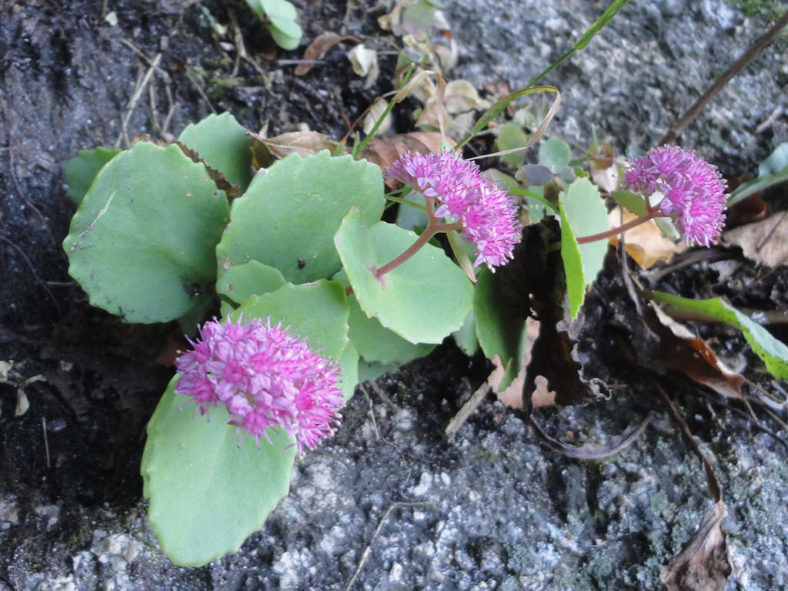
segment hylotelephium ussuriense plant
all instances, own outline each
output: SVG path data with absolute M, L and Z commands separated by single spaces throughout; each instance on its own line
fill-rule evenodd
M 71 275 L 81 283 L 93 303 L 131 322 L 179 321 L 189 333 L 211 313 L 218 295 L 221 319 L 205 322 L 176 362 L 177 371 L 150 421 L 142 465 L 145 496 L 150 499 L 149 517 L 164 552 L 178 565 L 200 565 L 237 549 L 247 536 L 258 529 L 288 489 L 295 456 L 310 452 L 338 426 L 342 406 L 360 381 L 422 356 L 451 334 L 470 354 L 481 348 L 487 357 L 500 356 L 510 381 L 519 367 L 518 351 L 510 347 L 512 332 L 524 335 L 524 319 L 504 318 L 497 309 L 492 271 L 510 262 L 521 235 L 519 209 L 511 194 L 454 151 L 426 154 L 405 153 L 385 169 L 348 155 L 290 155 L 250 175 L 250 136 L 228 113 L 186 127 L 177 144 L 162 146 L 141 142 L 122 152 L 99 149 L 79 154 L 66 173 L 78 206 L 65 244 Z M 723 200 L 719 177 L 697 157 L 672 147 L 632 162 L 624 185 L 650 198 L 645 216 L 670 215 L 692 241 L 708 244 L 720 230 Z M 577 167 L 578 177 L 560 192 L 557 203 L 544 202 L 561 219 L 561 246 L 571 315 L 576 315 L 588 286 L 594 281 L 607 251 L 606 241 L 575 237 L 608 234 L 607 210 L 598 190 Z M 381 219 L 387 199 L 418 212 L 417 221 L 404 227 Z M 405 185 L 386 196 L 383 178 Z

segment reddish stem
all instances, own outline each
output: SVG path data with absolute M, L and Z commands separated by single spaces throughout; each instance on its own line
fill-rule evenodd
M 611 229 L 607 231 L 592 235 L 576 238 L 578 244 L 584 244 L 609 238 L 620 234 L 652 219 L 659 216 L 657 210 L 651 210 L 645 215 L 634 219 L 620 226 Z

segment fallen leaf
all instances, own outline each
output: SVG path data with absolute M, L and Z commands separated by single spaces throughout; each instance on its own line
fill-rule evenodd
M 174 143 L 179 147 L 184 154 L 194 162 L 200 164 L 204 165 L 209 176 L 214 182 L 219 189 L 224 191 L 228 199 L 232 199 L 240 194 L 240 186 L 229 181 L 222 172 L 206 163 L 197 151 L 176 140 Z
M 377 122 L 383 115 L 388 107 L 388 103 L 385 99 L 378 97 L 372 103 L 362 121 L 362 130 L 366 136 L 371 132 Z M 389 112 L 376 131 L 376 135 L 383 135 L 390 130 L 392 120 L 391 113 Z
M 445 89 L 444 105 L 448 113 L 454 115 L 472 110 L 484 110 L 490 107 L 489 102 L 480 98 L 477 90 L 472 84 L 465 80 L 460 79 L 448 82 Z
M 508 387 L 499 392 L 497 383 L 491 383 L 493 389 L 498 395 L 499 400 L 504 404 L 513 408 L 523 409 L 523 392 L 526 369 L 530 363 L 533 345 L 540 330 L 540 322 L 527 316 L 525 331 L 526 339 L 523 358 L 517 375 Z M 548 381 L 544 376 L 538 375 L 534 380 L 535 389 L 531 394 L 531 408 L 537 408 L 555 405 L 556 393 L 548 388 Z
M 756 193 L 737 203 L 728 209 L 726 213 L 726 226 L 732 228 L 737 228 L 741 226 L 765 219 L 771 214 L 771 208 L 764 200 L 761 193 Z M 733 190 L 735 186 L 734 181 L 729 181 L 729 191 Z
M 251 132 L 246 132 L 253 139 L 251 148 L 253 156 L 252 163 L 256 168 L 263 168 L 269 166 L 273 159 L 281 159 L 292 153 L 304 156 L 317 153 L 322 150 L 328 150 L 333 153 L 336 149 L 338 144 L 323 134 L 312 131 L 299 131 L 286 133 L 270 138 L 265 138 Z
M 625 240 L 626 250 L 630 257 L 643 269 L 648 269 L 658 262 L 670 260 L 674 255 L 687 249 L 683 243 L 675 243 L 664 235 L 652 219 L 625 232 Z M 625 209 L 621 219 L 621 208 L 617 206 L 609 214 L 609 219 L 611 226 L 617 226 L 636 218 L 635 214 Z M 615 246 L 620 242 L 617 235 L 610 238 L 610 242 Z
M 668 591 L 722 591 L 732 570 L 727 553 L 726 537 L 721 528 L 721 523 L 727 513 L 724 503 L 721 499 L 713 505 L 705 514 L 697 531 L 685 549 L 661 570 L 660 579 Z
M 745 257 L 758 263 L 772 268 L 788 265 L 788 212 L 784 211 L 774 214 L 760 221 L 742 226 L 726 232 L 722 236 L 723 242 L 732 245 L 739 246 L 742 250 Z
M 332 32 L 325 32 L 316 37 L 305 50 L 303 57 L 304 60 L 319 60 L 323 58 L 328 51 L 338 44 L 344 42 L 349 41 L 355 43 L 360 43 L 360 40 L 354 36 L 341 36 Z M 298 65 L 293 72 L 297 76 L 302 76 L 306 74 L 313 68 L 313 64 L 304 63 Z
M 662 371 L 673 371 L 684 375 L 696 382 L 708 386 L 722 395 L 731 398 L 742 398 L 741 392 L 742 376 L 729 368 L 719 359 L 711 347 L 702 339 L 694 335 L 689 329 L 666 314 L 659 305 L 651 301 L 648 307 L 644 307 L 644 318 L 649 326 L 660 339 L 659 351 L 656 357 L 651 360 L 651 365 Z
M 442 146 L 440 134 L 435 132 L 412 132 L 404 134 L 398 134 L 381 138 L 373 138 L 369 143 L 366 149 L 361 153 L 361 157 L 379 166 L 385 170 L 399 158 L 406 153 L 411 152 L 422 154 L 436 153 L 441 151 Z M 397 181 L 387 182 L 387 184 L 395 184 Z
M 353 70 L 357 75 L 366 77 L 365 83 L 365 87 L 371 86 L 377 78 L 379 74 L 377 52 L 373 49 L 366 48 L 363 44 L 359 44 L 348 52 L 348 59 L 350 60 Z

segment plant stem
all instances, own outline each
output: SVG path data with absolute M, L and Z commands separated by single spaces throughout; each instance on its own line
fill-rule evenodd
M 646 215 L 634 219 L 620 226 L 611 229 L 607 231 L 592 235 L 576 238 L 578 244 L 583 244 L 605 239 L 618 235 L 630 229 L 648 221 L 658 216 L 657 211 L 647 213 Z
M 427 227 L 412 245 L 402 253 L 381 267 L 375 270 L 375 275 L 378 279 L 385 274 L 399 266 L 413 256 L 419 250 L 434 236 L 439 233 L 455 230 L 461 228 L 461 224 L 457 222 L 450 224 L 442 224 L 438 223 L 436 218 L 431 218 Z

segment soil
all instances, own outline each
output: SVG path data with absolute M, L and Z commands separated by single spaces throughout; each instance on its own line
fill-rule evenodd
M 414 561 L 425 560 L 424 574 L 395 574 L 402 558 L 375 557 L 359 581 L 359 588 L 587 588 L 605 580 L 653 589 L 660 567 L 686 542 L 703 512 L 705 499 L 700 471 L 680 450 L 678 439 L 664 439 L 674 428 L 654 400 L 642 400 L 635 393 L 649 390 L 640 370 L 621 362 L 616 343 L 633 337 L 626 324 L 635 312 L 616 303 L 626 300 L 619 260 L 613 255 L 586 308 L 596 327 L 588 336 L 601 344 L 595 354 L 600 373 L 610 384 L 622 379 L 629 394 L 615 397 L 604 419 L 578 408 L 540 416 L 551 432 L 616 433 L 650 409 L 663 413 L 619 465 L 596 466 L 545 455 L 521 415 L 488 399 L 455 442 L 447 445 L 438 434 L 490 368 L 479 358 L 469 359 L 449 343 L 376 386 L 390 396 L 389 402 L 363 392 L 356 396 L 334 441 L 318 455 L 298 466 L 293 489 L 263 531 L 237 555 L 200 569 L 174 569 L 158 549 L 145 519 L 138 471 L 147 422 L 173 370 L 156 360 L 178 329 L 177 325 L 132 326 L 91 307 L 80 287 L 67 274 L 68 263 L 61 247 L 75 205 L 65 195 L 62 167 L 80 148 L 127 145 L 136 134 L 177 135 L 184 126 L 213 112 L 230 111 L 249 130 L 267 123 L 270 136 L 305 126 L 339 138 L 375 97 L 390 90 L 397 43 L 377 27 L 377 18 L 386 12 L 378 3 L 298 2 L 306 40 L 322 32 L 367 36 L 368 44 L 380 50 L 382 75 L 370 86 L 350 72 L 345 50 L 329 51 L 320 67 L 301 77 L 294 76 L 292 64 L 275 58 L 298 59 L 303 49 L 281 55 L 241 1 L 124 1 L 102 3 L 40 0 L 0 8 L 0 361 L 13 361 L 13 371 L 0 383 L 0 589 L 183 589 L 341 588 L 357 567 L 384 509 L 402 498 L 418 497 L 448 479 L 466 495 L 475 487 L 466 470 L 488 471 L 508 491 L 505 496 L 483 496 L 487 503 L 520 503 L 526 515 L 549 513 L 583 541 L 566 540 L 528 558 L 521 539 L 476 504 L 478 523 L 439 503 L 436 516 L 414 510 L 412 528 L 391 543 L 412 546 L 425 543 L 435 529 L 459 539 L 408 556 Z M 738 307 L 763 310 L 786 310 L 786 266 L 774 271 L 753 266 L 733 250 L 662 276 L 641 276 L 650 286 L 690 297 L 727 296 Z M 656 554 L 648 527 L 662 527 L 646 506 L 637 516 L 643 527 L 611 538 L 609 554 L 588 554 L 592 541 L 615 528 L 593 512 L 627 496 L 644 475 L 667 470 L 665 466 L 697 473 L 690 477 L 695 496 L 680 491 L 672 501 L 688 505 L 689 523 L 674 527 Z M 748 468 L 738 455 L 741 471 L 759 469 L 759 461 L 784 462 L 784 431 L 767 417 L 761 431 L 742 415 L 744 408 L 708 395 L 704 399 L 681 377 L 673 377 L 671 394 L 689 418 L 694 434 L 714 447 L 715 454 L 726 448 L 727 437 L 736 432 L 759 451 Z M 774 390 L 773 383 L 736 330 L 694 324 L 702 336 L 713 341 L 720 355 L 744 368 L 744 375 L 755 384 Z M 339 503 L 346 503 L 345 539 L 320 520 L 337 508 L 309 499 L 307 482 L 334 470 Z M 239 59 L 210 25 L 235 22 L 251 60 Z M 777 588 L 788 579 L 785 567 L 773 566 L 753 588 Z M 330 573 L 310 560 L 324 538 L 337 565 Z M 767 151 L 763 141 L 737 163 L 736 175 L 755 166 Z M 487 546 L 505 546 L 503 566 L 480 567 L 493 561 Z M 533 479 L 533 491 L 511 476 L 525 465 Z M 536 567 L 554 569 L 546 579 L 523 574 Z M 156 61 L 148 84 L 135 100 L 135 93 Z M 784 341 L 788 340 L 785 324 L 771 328 Z M 399 131 L 409 131 L 410 117 L 400 116 Z M 618 498 L 608 486 L 620 485 L 629 492 Z M 785 474 L 769 472 L 785 490 Z M 17 416 L 18 404 L 26 398 L 30 408 Z M 785 557 L 784 543 L 770 556 Z M 550 551 L 565 556 L 550 564 Z M 360 482 L 354 492 L 343 479 Z M 777 537 L 787 524 L 774 525 Z

